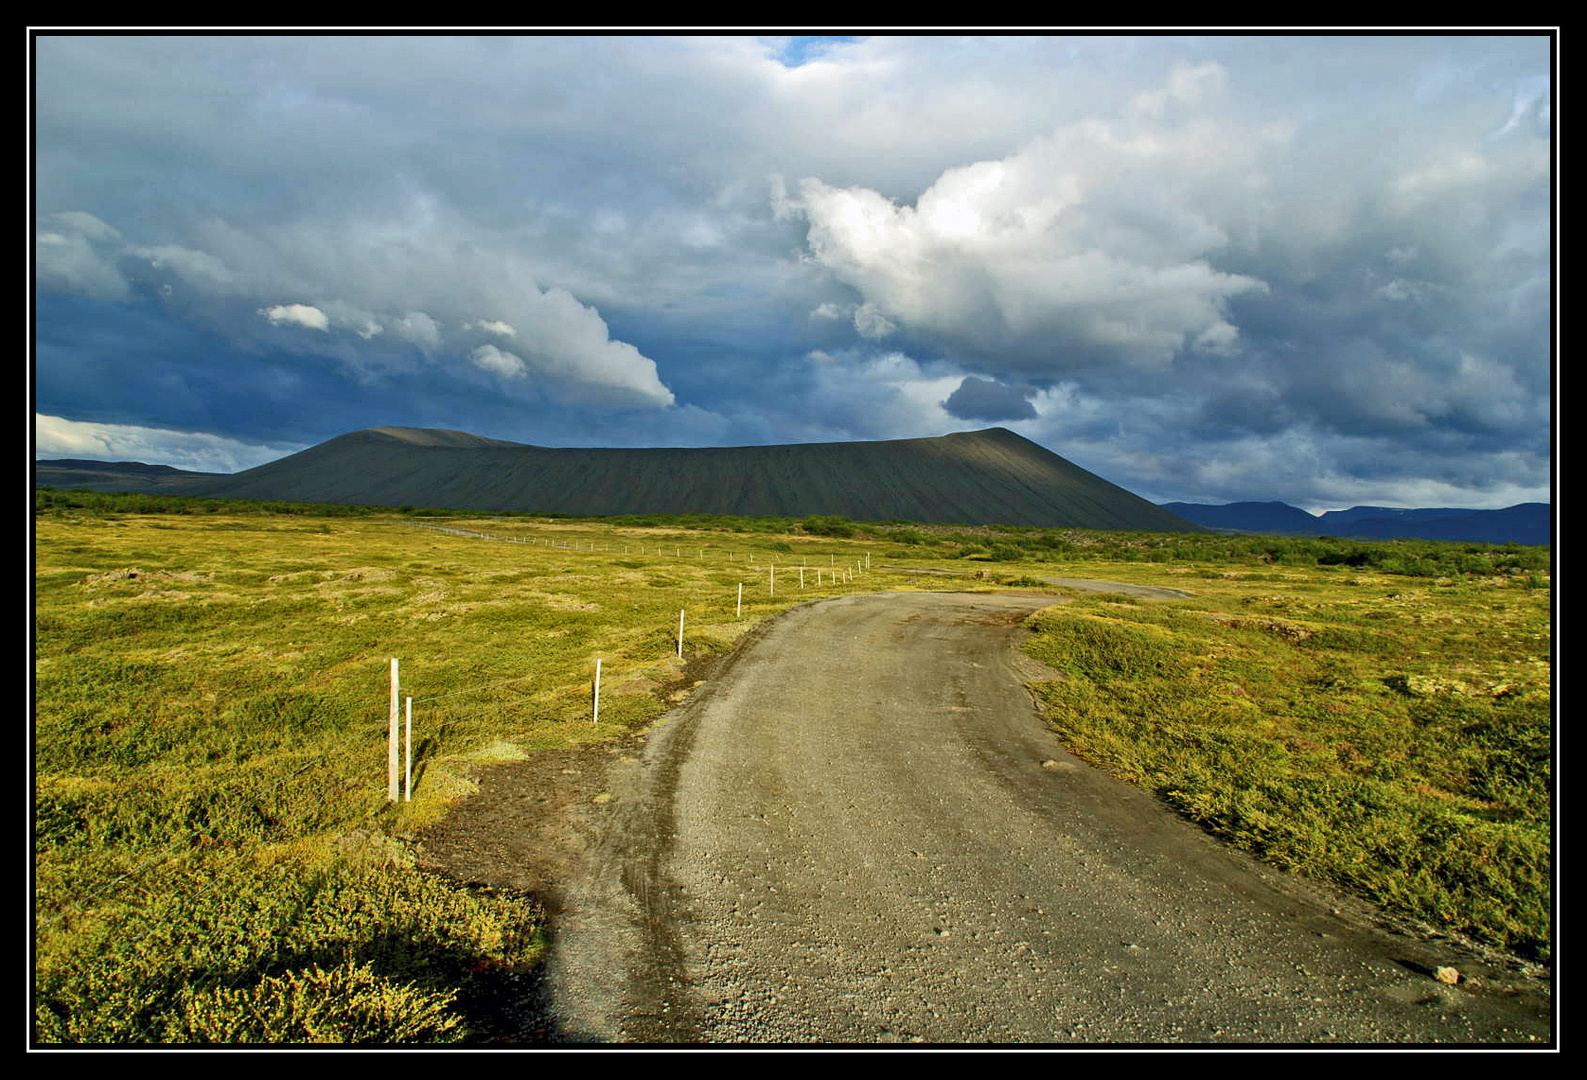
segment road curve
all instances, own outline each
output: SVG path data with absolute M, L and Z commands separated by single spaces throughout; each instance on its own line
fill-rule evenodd
M 662 1043 L 1322 1043 L 1472 1043 L 1549 1040 L 1548 999 L 1517 990 L 1448 945 L 1385 932 L 1368 910 L 1229 852 L 1140 792 L 1065 754 L 1039 717 L 1024 682 L 1047 676 L 1017 651 L 1024 616 L 1053 598 L 1005 594 L 888 593 L 805 604 L 762 626 L 710 683 L 656 726 L 643 754 L 608 777 L 612 796 L 592 826 L 585 869 L 563 894 L 549 969 L 556 1026 L 571 1041 Z M 1447 986 L 1432 976 L 1445 963 L 1463 967 L 1463 984 Z

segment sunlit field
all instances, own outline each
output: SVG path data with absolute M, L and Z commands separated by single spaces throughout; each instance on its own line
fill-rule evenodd
M 35 535 L 35 1037 L 42 1042 L 476 1042 L 498 1037 L 479 1003 L 540 960 L 545 930 L 534 898 L 469 891 L 414 869 L 413 836 L 468 790 L 477 765 L 621 737 L 659 717 L 688 657 L 729 651 L 753 625 L 792 604 L 848 593 L 908 588 L 1047 590 L 1057 605 L 1033 616 L 1029 651 L 1065 675 L 1035 688 L 1048 722 L 1085 759 L 1150 789 L 1213 832 L 1286 868 L 1336 882 L 1391 909 L 1536 959 L 1550 956 L 1551 598 L 1548 549 L 852 524 L 841 519 L 584 520 L 343 509 L 40 492 Z M 387 801 L 387 725 L 391 658 L 413 713 L 412 800 Z M 1193 599 L 1145 602 L 1042 585 L 1042 576 L 1085 577 L 1187 589 Z M 903 573 L 924 568 L 985 572 L 980 579 Z M 598 722 L 591 697 L 597 660 L 603 670 Z

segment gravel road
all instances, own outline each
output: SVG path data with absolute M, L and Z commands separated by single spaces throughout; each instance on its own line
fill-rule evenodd
M 1366 907 L 1230 852 L 1154 800 L 1064 753 L 1043 723 L 1024 684 L 1056 674 L 1018 653 L 1023 618 L 1053 597 L 905 592 L 843 598 L 803 605 L 764 625 L 704 687 L 655 727 L 641 755 L 613 765 L 599 809 L 589 817 L 582 871 L 564 887 L 548 975 L 556 1026 L 567 1040 L 642 1043 L 1527 1043 L 1552 1039 L 1547 985 L 1438 936 L 1403 932 Z M 1461 971 L 1456 986 L 1433 977 L 1445 965 Z

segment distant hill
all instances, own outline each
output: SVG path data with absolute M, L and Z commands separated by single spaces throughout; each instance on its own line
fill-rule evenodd
M 1211 529 L 1242 532 L 1314 534 L 1318 532 L 1318 519 L 1305 511 L 1281 502 L 1240 502 L 1223 505 L 1214 505 L 1174 502 L 1161 504 L 1164 509 Z
M 751 516 L 837 515 L 863 521 L 902 520 L 936 523 L 995 524 L 1197 533 L 1202 527 L 1150 503 L 1004 428 L 919 439 L 696 449 L 559 449 L 508 442 L 455 431 L 385 427 L 352 432 L 268 464 L 234 474 L 142 474 L 118 464 L 92 471 L 85 462 L 36 462 L 36 483 L 56 486 L 292 501 L 592 515 L 712 513 Z M 100 486 L 105 477 L 126 477 L 122 487 Z M 71 475 L 91 483 L 63 483 Z
M 1552 544 L 1552 514 L 1548 503 L 1528 503 L 1498 510 L 1477 510 L 1466 508 L 1403 508 L 1361 506 L 1314 516 L 1298 508 L 1279 502 L 1246 502 L 1218 505 L 1175 502 L 1163 504 L 1163 508 L 1212 530 L 1281 535 L 1329 535 L 1365 539 L 1424 539 L 1478 543 L 1544 545 Z
M 35 485 L 94 490 L 107 492 L 169 490 L 170 485 L 222 477 L 227 475 L 180 470 L 169 466 L 147 464 L 139 462 L 105 462 L 76 459 L 57 459 L 35 462 Z
M 1460 508 L 1429 508 L 1413 509 L 1361 506 L 1342 511 L 1327 511 L 1316 519 L 1323 533 L 1375 539 L 1412 538 L 1501 544 L 1550 545 L 1553 538 L 1551 506 L 1546 503 L 1525 503 L 1498 510 L 1475 510 Z

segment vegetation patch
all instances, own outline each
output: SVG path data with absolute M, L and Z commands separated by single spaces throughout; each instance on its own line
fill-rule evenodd
M 35 524 L 34 772 L 35 1038 L 44 1043 L 273 1042 L 481 1042 L 502 1036 L 502 1004 L 543 953 L 544 918 L 533 897 L 480 891 L 416 871 L 410 837 L 471 789 L 477 764 L 620 739 L 651 721 L 761 619 L 813 598 L 887 589 L 965 589 L 965 554 L 989 556 L 979 588 L 1051 589 L 1047 577 L 1084 577 L 1192 589 L 1195 599 L 1162 602 L 1087 593 L 1037 616 L 1031 653 L 1065 675 L 1040 688 L 1054 726 L 1077 752 L 1159 792 L 1189 816 L 1278 864 L 1337 881 L 1391 907 L 1535 956 L 1547 957 L 1552 785 L 1549 549 L 1313 541 L 724 517 L 586 519 L 39 491 Z M 391 656 L 414 709 L 413 801 L 386 801 L 387 689 Z M 591 721 L 595 661 L 604 662 L 600 723 Z M 678 612 L 685 611 L 684 659 L 676 657 Z M 873 570 L 835 579 L 870 555 Z M 890 562 L 945 574 L 891 573 Z
M 1277 866 L 1338 884 L 1387 908 L 1536 960 L 1550 959 L 1552 720 L 1550 681 L 1550 612 L 1547 594 L 1512 582 L 1470 581 L 1405 605 L 1402 595 L 1375 582 L 1381 607 L 1317 573 L 1295 577 L 1292 591 L 1243 596 L 1239 587 L 1207 588 L 1194 599 L 1126 607 L 1102 596 L 1081 597 L 1033 616 L 1030 654 L 1065 673 L 1038 688 L 1049 722 L 1075 753 L 1152 790 L 1190 818 Z M 1481 634 L 1429 635 L 1404 631 L 1431 625 L 1484 628 Z M 1249 613 L 1252 607 L 1305 613 L 1305 621 Z
M 467 1004 L 498 988 L 506 972 L 529 969 L 543 951 L 538 912 L 522 899 L 475 894 L 399 866 L 359 865 L 330 856 L 307 862 L 223 855 L 191 858 L 163 868 L 150 880 L 158 889 L 140 905 L 112 908 L 76 928 L 73 950 L 45 952 L 38 968 L 35 1004 L 36 1037 L 42 1042 L 111 1044 L 165 1042 L 454 1042 L 493 1035 L 472 1018 Z
M 723 654 L 758 620 L 807 599 L 886 587 L 880 574 L 844 583 L 779 574 L 774 597 L 764 570 L 743 573 L 752 552 L 766 553 L 763 523 L 749 543 L 672 544 L 636 559 L 611 554 L 639 539 L 605 524 L 560 521 L 552 534 L 530 520 L 452 516 L 473 537 L 434 532 L 394 513 L 311 514 L 303 507 L 185 505 L 135 497 L 41 493 L 35 528 L 35 906 L 38 914 L 35 1035 L 41 1043 L 481 1041 L 501 1037 L 499 1014 L 513 977 L 538 963 L 542 918 L 532 897 L 491 896 L 416 872 L 409 837 L 471 791 L 477 765 L 628 736 L 689 689 L 683 665 Z M 399 657 L 402 695 L 413 697 L 413 800 L 385 800 L 389 658 Z M 812 565 L 854 560 L 850 548 L 783 532 L 772 547 L 797 568 L 796 542 Z M 599 723 L 591 723 L 592 676 L 598 658 L 606 681 Z M 675 658 L 678 610 L 686 610 L 683 662 Z

